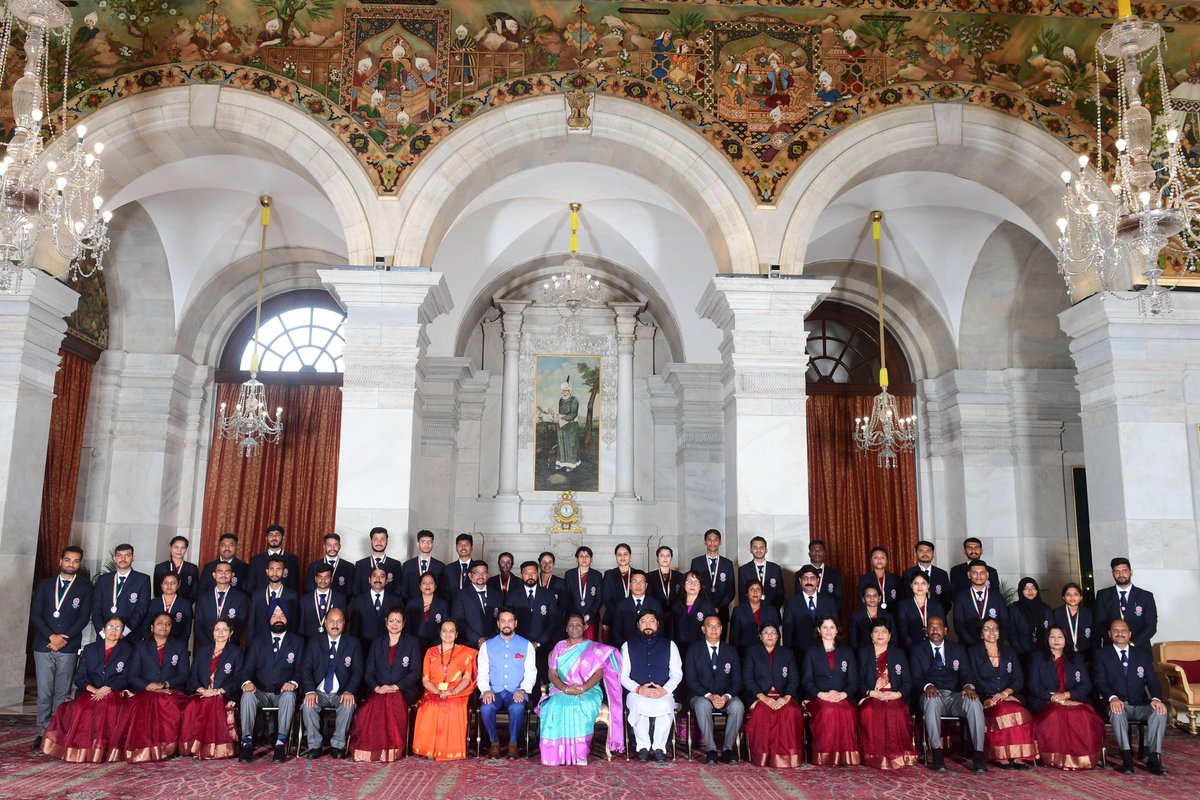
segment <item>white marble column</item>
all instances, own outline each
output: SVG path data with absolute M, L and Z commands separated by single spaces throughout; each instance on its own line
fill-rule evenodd
M 634 489 L 634 359 L 635 333 L 637 322 L 636 316 L 642 307 L 642 303 L 613 302 L 609 304 L 616 314 L 618 355 L 617 396 L 617 438 L 616 487 L 615 498 L 632 498 L 636 496 Z
M 832 288 L 834 281 L 800 276 L 786 279 L 716 276 L 700 301 L 698 312 L 722 329 L 722 379 L 724 396 L 725 492 L 725 554 L 746 553 L 751 537 L 764 535 L 775 560 L 784 563 L 803 563 L 809 537 L 809 511 L 807 481 L 806 376 L 807 363 L 804 317 Z
M 501 320 L 503 327 L 503 351 L 504 355 L 502 379 L 503 385 L 501 419 L 499 476 L 497 497 L 517 497 L 519 441 L 518 437 L 519 419 L 519 373 L 521 330 L 524 311 L 532 302 L 523 300 L 498 300 L 497 304 L 503 312 Z
M 342 417 L 336 525 L 339 532 L 356 544 L 363 542 L 370 528 L 379 524 L 396 533 L 396 541 L 401 542 L 416 526 L 419 495 L 414 474 L 421 441 L 422 398 L 418 367 L 429 344 L 424 331 L 426 324 L 452 307 L 442 273 L 425 271 L 319 270 L 321 280 L 346 310 Z M 361 543 L 350 552 L 366 551 Z
M 26 632 L 29 620 L 32 575 L 34 567 L 55 375 L 60 365 L 59 351 L 66 328 L 65 318 L 76 308 L 78 294 L 42 272 L 26 274 L 16 295 L 0 295 L 0 506 L 0 584 L 9 587 L 0 614 L 0 620 L 9 631 Z M 0 655 L 0 705 L 20 704 L 24 695 L 24 676 L 26 652 L 22 646 L 6 648 Z
M 726 517 L 724 505 L 724 418 L 722 395 L 721 364 L 704 364 L 673 363 L 666 366 L 664 379 L 673 390 L 676 403 L 675 436 L 678 492 L 678 529 L 681 535 L 681 552 L 677 552 L 677 562 L 685 564 L 693 557 L 703 552 L 702 534 L 705 530 L 722 525 Z
M 1200 295 L 1175 291 L 1173 315 L 1163 318 L 1141 318 L 1136 303 L 1096 294 L 1059 314 L 1062 329 L 1071 337 L 1070 350 L 1076 364 L 1086 465 L 1091 537 L 1097 588 L 1112 585 L 1108 561 L 1115 556 L 1127 556 L 1133 565 L 1134 583 L 1154 591 L 1159 609 L 1158 641 L 1197 638 L 1194 618 L 1170 610 L 1191 608 L 1200 592 L 1200 552 L 1198 548 L 1200 509 Z

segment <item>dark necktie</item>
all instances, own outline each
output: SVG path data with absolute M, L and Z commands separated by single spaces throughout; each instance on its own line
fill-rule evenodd
M 717 571 L 717 566 L 718 562 L 717 558 L 710 558 L 710 571 L 714 576 Z
M 323 686 L 324 692 L 328 694 L 332 692 L 336 666 L 336 660 L 337 642 L 331 642 L 329 650 L 329 660 L 328 667 Z
M 1127 590 L 1123 590 L 1119 592 L 1119 601 L 1120 611 L 1122 618 L 1124 618 L 1127 606 Z
M 377 594 L 376 593 L 374 601 L 374 607 L 377 613 L 381 611 L 381 595 Z
M 375 566 L 381 568 L 384 566 L 384 558 L 380 557 L 375 559 Z
M 765 565 L 758 565 L 757 568 L 757 573 L 758 579 L 761 583 L 765 581 Z
M 427 571 L 427 561 L 423 559 L 420 562 L 420 567 L 419 574 L 424 575 Z
M 320 610 L 323 615 L 326 610 L 327 604 L 327 595 L 322 594 L 318 596 L 319 606 Z
M 1127 651 L 1123 650 L 1120 654 L 1122 666 L 1124 671 L 1127 672 L 1129 664 L 1128 661 Z
M 480 598 L 481 602 L 481 606 L 486 613 L 487 607 L 487 595 L 486 591 L 479 593 Z
M 945 664 L 942 654 L 941 646 L 935 646 L 935 653 L 934 664 L 936 668 L 943 668 Z
M 220 606 L 224 603 L 226 592 L 223 590 L 219 590 L 217 593 L 217 605 Z
M 642 599 L 635 599 L 635 614 L 640 614 L 641 609 L 642 605 Z
M 117 590 L 118 596 L 122 592 L 124 583 L 126 579 L 126 576 L 117 576 Z M 1124 594 L 1122 594 L 1122 608 L 1124 608 Z
M 67 591 L 69 585 L 67 581 L 60 579 L 59 584 L 59 593 L 64 595 Z
M 815 600 L 814 596 L 808 596 L 808 608 L 810 612 L 810 616 L 815 616 L 816 609 L 815 604 Z
M 274 590 L 270 592 L 270 598 L 273 600 L 278 599 L 278 592 Z
M 527 593 L 527 600 L 529 608 L 532 612 L 534 605 L 534 600 L 535 592 L 533 589 L 529 589 Z
M 717 666 L 718 651 L 718 647 L 715 645 L 710 645 L 711 652 L 710 661 L 713 670 L 716 670 Z
M 273 636 L 273 653 L 278 653 L 280 648 L 281 638 L 280 636 Z

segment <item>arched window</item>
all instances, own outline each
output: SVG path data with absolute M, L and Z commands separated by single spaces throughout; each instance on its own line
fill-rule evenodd
M 857 308 L 840 303 L 827 301 L 819 305 L 806 319 L 805 327 L 809 334 L 806 350 L 810 359 L 807 376 L 808 394 L 877 394 L 880 363 L 877 320 Z M 900 395 L 915 394 L 907 360 L 893 336 L 885 328 L 885 342 L 889 375 L 889 392 Z
M 286 293 L 264 300 L 258 338 L 259 373 L 265 377 L 309 383 L 340 382 L 342 369 L 342 353 L 345 342 L 342 330 L 345 315 L 326 291 L 305 290 Z M 218 381 L 236 381 L 240 376 L 249 374 L 254 346 L 255 311 L 251 310 L 235 328 L 226 344 L 220 363 Z

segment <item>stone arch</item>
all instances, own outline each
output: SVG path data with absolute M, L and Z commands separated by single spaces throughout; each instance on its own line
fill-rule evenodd
M 109 228 L 111 247 L 107 260 L 109 266 L 103 272 L 109 296 L 109 349 L 157 353 L 173 353 L 176 340 L 176 323 L 172 293 L 172 283 L 166 253 L 154 223 L 140 203 L 130 203 L 120 215 L 114 215 Z
M 759 273 L 758 248 L 748 220 L 753 211 L 753 200 L 736 170 L 704 137 L 677 120 L 638 103 L 607 96 L 597 96 L 593 111 L 593 126 L 590 135 L 567 134 L 563 98 L 554 96 L 526 99 L 504 113 L 481 115 L 445 138 L 457 146 L 432 148 L 406 177 L 399 200 L 404 215 L 397 230 L 394 258 L 397 265 L 430 264 L 441 240 L 474 195 L 484 186 L 532 166 L 566 160 L 585 160 L 626 170 L 656 183 L 677 197 L 708 241 L 721 272 Z

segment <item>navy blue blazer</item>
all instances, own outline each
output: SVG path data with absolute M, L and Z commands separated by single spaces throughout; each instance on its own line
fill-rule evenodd
M 632 595 L 627 598 L 623 598 L 615 607 L 610 617 L 612 645 L 619 649 L 624 643 L 638 634 L 636 623 L 638 614 L 635 608 L 636 602 Z M 658 601 L 647 593 L 642 598 L 642 611 L 653 611 L 658 617 L 661 625 L 663 610 Z M 522 630 L 519 625 L 518 631 Z
M 401 578 L 399 590 L 400 595 L 405 603 L 420 598 L 419 580 L 422 576 L 420 572 L 420 554 L 403 562 L 401 569 Z M 427 572 L 433 575 L 437 582 L 437 592 L 444 595 L 443 578 L 444 562 L 431 556 L 427 560 Z
M 298 690 L 302 684 L 301 670 L 305 644 L 304 638 L 294 633 L 284 633 L 278 653 L 274 652 L 273 633 L 265 629 L 249 640 L 243 662 L 243 669 L 239 685 L 248 681 L 254 683 L 257 688 L 265 692 L 278 693 L 286 682 L 295 681 Z
M 250 609 L 247 627 L 248 642 L 263 632 L 269 631 L 270 617 L 270 604 L 267 598 L 268 586 L 264 585 L 255 590 L 250 596 Z M 295 590 L 285 586 L 280 592 L 280 601 L 289 604 L 292 610 L 288 615 L 288 631 L 294 631 L 298 630 L 300 613 L 299 596 Z
M 296 632 L 305 638 L 310 639 L 324 635 L 323 618 L 319 611 L 319 605 L 314 591 L 301 598 L 300 603 L 299 627 Z M 330 602 L 325 612 L 326 616 L 329 611 L 336 608 L 342 611 L 345 616 L 350 617 L 348 610 L 349 606 L 345 595 L 330 589 Z M 353 619 L 348 620 L 353 624 Z
M 907 656 L 901 648 L 894 643 L 890 643 L 886 651 L 888 678 L 890 682 L 890 690 L 903 694 L 902 700 L 907 703 L 913 688 L 913 676 Z M 858 651 L 860 693 L 865 697 L 869 691 L 874 690 L 878 677 L 877 657 L 873 645 L 867 645 Z
M 936 598 L 929 598 L 926 603 L 925 615 L 923 620 L 920 610 L 911 598 L 906 598 L 897 605 L 894 617 L 896 624 L 896 634 L 892 640 L 907 650 L 926 641 L 925 630 L 928 618 L 939 617 L 947 622 L 945 607 Z
M 187 687 L 188 693 L 194 693 L 203 688 L 223 689 L 229 699 L 240 698 L 240 685 L 242 681 L 244 653 L 236 644 L 228 643 L 222 652 L 213 671 L 214 644 L 209 643 L 198 646 L 191 664 Z
M 497 634 L 496 621 L 499 607 L 492 592 L 479 593 L 474 588 L 457 593 L 454 599 L 450 615 L 458 622 L 459 641 L 473 648 L 477 648 L 481 639 L 490 638 Z
M 97 688 L 108 686 L 114 692 L 119 692 L 128 688 L 133 669 L 134 646 L 124 639 L 118 641 L 106 664 L 104 659 L 105 641 L 101 638 L 85 646 L 76 666 L 74 681 L 77 692 L 84 692 L 89 684 Z
M 766 561 L 764 567 L 764 576 L 762 580 L 764 592 L 763 601 L 772 606 L 777 610 L 781 609 L 785 601 L 785 590 L 781 567 L 774 562 Z M 741 565 L 738 570 L 738 595 L 739 603 L 747 603 L 746 587 L 749 582 L 759 579 L 757 566 L 753 560 Z
M 976 690 L 983 700 L 1010 688 L 1016 695 L 1016 700 L 1021 700 L 1024 686 L 1024 674 L 1015 648 L 1001 644 L 999 648 L 999 666 L 993 666 L 987 654 L 985 646 L 982 642 L 968 649 L 968 656 L 969 667 Z
M 971 585 L 967 572 L 968 567 L 967 561 L 953 566 L 949 572 L 952 596 L 956 603 L 959 593 L 968 589 Z M 988 565 L 989 585 L 998 592 L 1000 584 L 997 569 Z
M 880 608 L 890 610 L 902 599 L 901 584 L 899 576 L 887 571 L 884 576 L 884 588 Z M 863 591 L 870 586 L 879 587 L 878 581 L 873 571 L 859 576 L 856 592 L 857 608 L 864 608 Z
M 702 592 L 689 610 L 683 600 L 685 596 L 682 592 L 679 596 L 680 601 L 676 603 L 672 609 L 672 634 L 677 647 L 681 654 L 685 654 L 688 648 L 693 644 L 704 639 L 702 628 L 703 618 L 716 613 L 716 608 Z
M 841 608 L 844 596 L 843 584 L 839 572 L 830 566 L 826 564 L 821 572 L 817 593 L 827 595 L 833 599 L 837 608 Z M 794 595 L 803 594 L 800 575 L 797 571 L 794 582 Z
M 71 654 L 78 652 L 81 644 L 81 633 L 91 619 L 92 596 L 93 588 L 90 582 L 77 576 L 69 586 L 56 618 L 55 598 L 59 576 L 39 581 L 35 591 L 30 610 L 31 625 L 35 633 L 32 638 L 34 652 L 49 652 L 49 637 L 54 634 L 67 636 L 68 642 L 59 652 Z
M 865 608 L 859 608 L 853 612 L 850 619 L 848 640 L 851 647 L 856 651 L 861 648 L 872 644 L 870 633 L 875 620 L 882 617 L 887 619 L 892 625 L 893 632 L 895 628 L 895 620 L 893 614 L 888 610 L 879 609 L 875 619 L 869 617 Z
M 807 597 L 802 593 L 793 596 L 786 604 L 783 612 L 784 642 L 792 649 L 798 653 L 815 645 L 817 637 L 815 633 L 816 621 L 825 615 L 840 619 L 840 609 L 830 593 L 818 592 L 815 596 L 816 611 L 814 615 L 809 611 Z
M 1080 604 L 1075 620 L 1075 633 L 1073 636 L 1066 605 L 1052 610 L 1051 615 L 1051 624 L 1062 628 L 1069 642 L 1073 644 L 1075 652 L 1089 658 L 1092 651 L 1100 646 L 1102 639 L 1102 633 L 1097 625 L 1092 610 Z
M 350 594 L 355 597 L 370 591 L 369 580 L 370 573 L 375 565 L 374 556 L 367 556 L 355 562 L 353 587 Z M 387 573 L 387 587 L 401 578 L 402 562 L 390 556 L 384 556 L 383 568 Z
M 759 636 L 760 626 L 772 622 L 782 634 L 780 613 L 777 608 L 767 603 L 764 599 L 760 607 L 759 622 L 755 622 L 754 614 L 748 601 L 742 601 L 732 610 L 729 625 L 729 642 L 744 653 L 747 649 L 760 644 Z
M 1050 625 L 1052 615 L 1050 607 L 1044 603 L 1038 608 L 1037 623 L 1031 623 L 1019 604 L 1014 603 L 1009 605 L 1007 611 L 1010 623 L 1008 638 L 1014 649 L 1021 655 L 1026 655 L 1044 650 L 1046 635 Z
M 353 601 L 354 612 L 350 620 L 349 632 L 368 645 L 378 637 L 386 634 L 386 620 L 388 612 L 394 609 L 403 609 L 403 602 L 394 584 L 384 589 L 382 594 L 380 611 L 375 610 L 373 592 L 369 591 Z M 317 610 L 313 607 L 314 616 Z
M 509 597 L 520 589 L 524 588 L 523 582 L 518 574 L 510 572 L 507 584 L 507 589 L 502 588 L 501 583 L 501 575 L 497 574 L 490 576 L 486 585 L 490 594 L 494 592 L 498 600 L 498 606 L 504 607 L 509 605 Z
M 1157 612 L 1155 599 L 1152 592 L 1134 585 L 1129 589 L 1124 618 L 1129 627 L 1133 644 L 1147 651 L 1150 651 L 1151 642 L 1157 631 Z M 1095 617 L 1105 644 L 1109 644 L 1108 629 L 1113 620 L 1122 618 L 1117 587 L 1113 586 L 1097 592 L 1095 607 Z
M 154 565 L 152 591 L 155 597 L 159 595 L 162 578 L 169 573 L 175 573 L 179 579 L 178 594 L 190 601 L 194 599 L 199 590 L 200 576 L 199 567 L 195 564 L 185 560 L 177 572 L 174 568 L 172 563 L 170 559 Z
M 1047 653 L 1035 653 L 1031 660 L 1026 682 L 1026 695 L 1029 708 L 1035 715 L 1050 701 L 1050 697 L 1059 691 L 1058 678 L 1053 658 Z M 1071 656 L 1063 655 L 1066 662 L 1066 679 L 1063 691 L 1069 692 L 1071 701 L 1088 702 L 1092 699 L 1093 684 L 1086 664 L 1080 655 Z
M 984 618 L 988 617 L 998 620 L 1003 637 L 1008 638 L 1013 633 L 1009 627 L 1010 619 L 1002 597 L 996 584 L 986 592 L 984 607 L 985 617 L 981 617 L 975 605 L 974 592 L 970 590 L 959 593 L 955 598 L 952 614 L 955 632 L 959 642 L 968 648 L 981 641 L 979 628 Z
M 808 699 L 816 699 L 820 692 L 837 691 L 845 692 L 852 703 L 858 694 L 859 684 L 858 666 L 852 649 L 845 645 L 837 645 L 834 650 L 834 666 L 830 668 L 826 652 L 820 645 L 808 648 L 803 657 L 803 671 L 802 684 Z
M 716 609 L 723 614 L 727 614 L 728 607 L 733 601 L 736 595 L 736 573 L 734 563 L 728 558 L 722 556 L 718 558 L 717 573 L 714 579 L 710 570 L 710 565 L 707 553 L 694 558 L 689 568 L 694 571 L 701 577 L 703 588 Z
M 683 574 L 676 570 L 672 569 L 668 576 L 664 577 L 659 569 L 648 573 L 647 579 L 648 583 L 647 594 L 657 600 L 663 609 L 670 609 L 678 597 L 683 595 Z
M 931 566 L 930 573 L 926 576 L 930 581 L 929 598 L 939 600 L 943 606 L 949 608 L 952 604 L 954 594 L 949 574 L 946 570 L 936 566 Z M 900 581 L 900 587 L 902 598 L 912 598 L 911 582 L 914 575 L 922 569 L 919 565 L 913 565 L 902 573 Z
M 435 596 L 430 605 L 428 616 L 426 616 L 423 599 L 419 597 L 409 602 L 405 610 L 405 632 L 415 636 L 422 644 L 425 649 L 439 642 L 439 633 L 442 622 L 451 617 L 448 601 L 443 598 Z
M 518 579 L 517 586 L 513 586 L 508 595 L 508 606 L 516 612 L 517 626 L 517 633 L 531 642 L 545 646 L 563 637 L 563 631 L 559 630 L 561 619 L 554 594 L 548 589 L 536 585 L 534 589 L 534 600 L 530 602 L 527 592 L 528 588 Z
M 758 694 L 769 695 L 773 692 L 781 696 L 790 696 L 799 702 L 800 698 L 798 694 L 801 676 L 801 671 L 797 664 L 792 650 L 782 646 L 776 646 L 772 659 L 763 645 L 760 643 L 747 649 L 743 661 L 744 702 L 748 706 L 756 700 Z
M 203 566 L 200 570 L 200 576 L 196 594 L 197 598 L 205 592 L 214 588 L 216 584 L 212 574 L 221 559 L 214 559 Z M 233 574 L 231 585 L 235 588 L 241 589 L 247 585 L 249 565 L 236 556 L 228 562 L 232 568 Z
M 168 688 L 183 692 L 187 687 L 190 662 L 186 643 L 174 638 L 168 638 L 164 647 L 162 664 L 159 663 L 157 643 L 151 638 L 137 643 L 132 657 L 133 667 L 129 679 L 128 688 L 135 692 L 143 692 L 150 683 L 165 683 Z
M 1155 698 L 1161 699 L 1162 689 L 1154 670 L 1151 652 L 1133 645 L 1128 648 L 1128 669 L 1123 668 L 1114 645 L 1106 645 L 1096 651 L 1093 666 L 1095 673 L 1095 682 L 1105 702 L 1114 697 L 1134 705 L 1145 705 Z
M 358 639 L 350 634 L 343 634 L 338 641 L 336 652 L 331 655 L 335 665 L 335 672 L 339 685 L 339 693 L 349 692 L 354 695 L 358 694 L 365 671 L 365 657 Z M 331 658 L 329 638 L 326 634 L 307 641 L 301 673 L 303 692 L 323 691 L 323 684 L 328 671 Z
M 135 570 L 131 570 L 115 603 L 116 611 L 112 611 L 113 605 L 113 588 L 117 577 L 115 572 L 102 574 L 96 580 L 92 595 L 92 623 L 98 635 L 102 636 L 105 621 L 113 614 L 119 615 L 130 631 L 138 632 L 143 629 L 151 598 L 151 585 L 150 576 Z
M 238 587 L 243 591 L 252 594 L 256 591 L 266 587 L 269 582 L 266 575 L 266 570 L 270 556 L 264 551 L 253 556 L 248 565 L 246 585 Z M 302 574 L 297 555 L 283 550 L 279 555 L 284 561 L 284 575 L 281 583 L 286 587 L 290 588 L 298 593 L 301 585 Z
M 604 608 L 603 617 L 603 623 L 610 626 L 614 625 L 614 617 L 617 606 L 627 596 L 626 592 L 625 583 L 622 579 L 618 568 L 614 567 L 604 572 L 601 585 L 601 597 Z M 630 581 L 632 577 L 632 566 L 628 574 Z
M 471 590 L 473 585 L 469 577 L 469 566 L 464 571 L 464 565 L 461 559 L 456 559 L 446 563 L 442 570 L 442 579 L 439 583 L 439 594 L 445 597 L 453 609 L 454 600 L 458 593 Z
M 333 565 L 333 574 L 330 588 L 348 597 L 354 585 L 355 563 L 339 557 Z M 316 589 L 315 578 L 317 568 L 326 562 L 325 558 L 314 560 L 308 567 L 303 586 L 303 594 L 312 593 Z
M 603 577 L 600 572 L 594 569 L 588 569 L 581 588 L 578 568 L 571 568 L 565 574 L 564 580 L 566 591 L 566 599 L 563 605 L 565 617 L 572 613 L 581 614 L 588 620 L 589 624 L 599 624 L 601 609 L 603 602 L 601 593 L 602 589 Z
M 192 603 L 181 595 L 177 595 L 168 612 L 161 598 L 155 598 L 151 602 L 142 631 L 144 638 L 152 638 L 151 628 L 154 618 L 160 613 L 166 612 L 171 615 L 172 623 L 170 637 L 186 644 L 190 642 L 193 633 L 194 613 Z
M 734 647 L 724 641 L 718 644 L 717 657 L 713 661 L 709 644 L 702 640 L 689 648 L 684 658 L 683 670 L 689 698 L 699 697 L 709 694 L 739 696 L 742 691 L 741 660 L 740 655 Z
M 369 651 L 365 673 L 365 689 L 371 693 L 377 686 L 396 685 L 408 704 L 412 704 L 421 696 L 423 688 L 421 681 L 424 650 L 420 641 L 416 637 L 401 633 L 394 654 L 391 653 L 390 639 L 386 635 L 372 642 Z
M 561 577 L 551 574 L 548 583 L 545 579 L 543 574 L 539 572 L 538 583 L 544 588 L 548 589 L 554 595 L 556 604 L 558 606 L 560 618 L 562 614 L 563 605 L 566 601 L 566 586 L 565 581 Z
M 921 693 L 930 684 L 940 690 L 953 692 L 962 690 L 965 686 L 974 684 L 974 678 L 970 668 L 966 652 L 962 645 L 948 640 L 943 640 L 942 647 L 944 665 L 938 668 L 935 664 L 933 643 L 926 641 L 910 648 L 907 654 L 911 669 L 914 693 Z
M 217 612 L 217 599 L 215 589 L 200 593 L 194 611 L 196 646 L 213 644 L 212 629 L 218 618 L 226 620 L 232 627 L 231 642 L 237 642 L 246 624 L 249 613 L 249 599 L 244 593 L 236 589 L 229 589 L 219 618 Z

